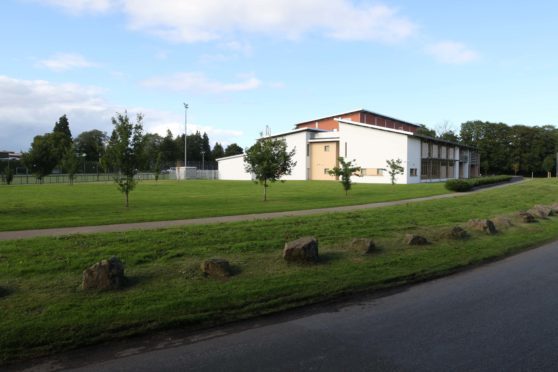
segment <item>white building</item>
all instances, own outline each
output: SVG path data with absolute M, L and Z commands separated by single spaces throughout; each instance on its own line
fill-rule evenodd
M 328 171 L 338 164 L 338 156 L 351 161 L 362 169 L 361 177 L 353 177 L 353 182 L 376 183 L 390 183 L 386 160 L 401 159 L 405 172 L 397 177 L 396 183 L 438 182 L 453 178 L 467 178 L 479 175 L 479 158 L 474 149 L 454 143 L 415 134 L 420 126 L 365 110 L 359 110 L 348 113 L 297 124 L 295 130 L 271 136 L 286 140 L 289 151 L 295 148 L 295 157 L 296 165 L 289 176 L 285 176 L 284 180 L 335 180 L 334 176 L 329 176 Z M 253 177 L 244 170 L 244 158 L 242 154 L 217 160 L 219 165 L 219 178 L 233 180 L 249 180 Z

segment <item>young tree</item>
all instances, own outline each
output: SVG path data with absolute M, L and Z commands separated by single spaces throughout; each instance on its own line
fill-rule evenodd
M 160 151 L 157 155 L 155 162 L 154 169 L 155 178 L 156 182 L 157 182 L 161 173 L 161 153 Z
M 356 175 L 361 171 L 361 167 L 352 164 L 356 160 L 350 161 L 345 161 L 342 157 L 338 157 L 339 165 L 335 167 L 331 170 L 328 173 L 337 177 L 341 177 L 341 183 L 344 189 L 347 196 L 350 189 L 352 185 L 351 176 Z
M 5 169 L 4 168 L 3 177 L 7 185 L 9 185 L 12 183 L 14 176 L 13 170 L 11 168 L 9 164 L 8 165 Z
M 128 207 L 129 203 L 129 192 L 133 190 L 136 184 L 134 177 L 137 172 L 141 162 L 142 148 L 143 141 L 142 137 L 143 126 L 142 128 L 143 115 L 138 113 L 136 125 L 131 122 L 126 111 L 123 115 L 119 113 L 111 120 L 114 128 L 107 147 L 107 159 L 110 166 L 118 172 L 114 179 L 120 191 L 125 194 L 125 206 Z
M 270 182 L 275 182 L 285 175 L 289 175 L 296 163 L 293 159 L 296 150 L 288 152 L 286 142 L 283 140 L 268 138 L 260 139 L 251 147 L 247 151 L 244 159 L 246 171 L 254 174 L 257 181 L 264 186 L 264 201 L 267 201 L 267 188 Z
M 396 159 L 398 160 L 390 159 L 392 160 L 387 160 L 388 173 L 389 173 L 391 180 L 392 185 L 394 185 L 396 176 L 400 174 L 403 174 L 404 170 L 404 167 L 400 164 L 402 164 L 402 160 L 400 159 Z
M 68 174 L 69 180 L 71 185 L 73 185 L 74 179 L 78 169 L 80 160 L 76 152 L 76 147 L 72 144 L 66 151 L 62 159 L 61 164 L 64 171 Z
M 542 166 L 543 168 L 547 173 L 547 177 L 550 178 L 551 178 L 551 174 L 552 172 L 555 168 L 555 155 L 548 155 L 544 158 Z

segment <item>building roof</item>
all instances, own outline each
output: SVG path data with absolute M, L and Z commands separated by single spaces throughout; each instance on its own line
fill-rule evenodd
M 417 127 L 420 127 L 420 125 L 416 124 L 389 116 L 365 109 L 358 109 L 356 110 L 350 111 L 340 114 L 332 115 L 310 120 L 297 123 L 295 126 L 314 122 L 326 119 L 332 119 L 359 112 L 375 115 L 383 118 L 397 121 L 406 124 Z
M 243 153 L 239 154 L 223 157 L 214 159 L 217 161 L 222 160 L 224 160 L 231 159 L 240 157 L 244 157 L 245 154 Z

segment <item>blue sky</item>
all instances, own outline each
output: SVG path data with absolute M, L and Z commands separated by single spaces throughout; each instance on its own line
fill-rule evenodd
M 189 131 L 206 131 L 213 141 L 249 146 L 267 124 L 274 133 L 290 130 L 297 122 L 362 108 L 436 128 L 446 123 L 456 128 L 464 121 L 477 119 L 517 124 L 539 125 L 556 124 L 558 73 L 557 23 L 558 3 L 550 1 L 517 2 L 493 1 L 241 0 L 5 0 L 0 3 L 0 149 L 27 150 L 34 135 L 49 132 L 60 115 L 68 114 L 73 135 L 92 128 L 111 132 L 110 118 L 116 111 L 143 112 L 145 130 L 164 134 L 168 127 L 175 135 L 183 132 L 183 102 L 189 103 Z

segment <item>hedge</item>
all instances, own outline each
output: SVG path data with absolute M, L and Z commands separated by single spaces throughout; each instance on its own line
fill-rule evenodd
M 500 176 L 483 177 L 468 179 L 453 179 L 446 181 L 445 185 L 446 189 L 452 191 L 461 192 L 465 192 L 469 191 L 475 187 L 491 184 L 505 182 L 512 180 L 512 176 L 502 175 Z

